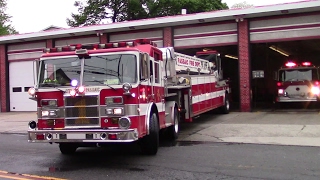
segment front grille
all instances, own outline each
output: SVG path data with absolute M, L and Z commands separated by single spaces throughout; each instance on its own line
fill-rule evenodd
M 79 118 L 77 119 L 70 119 L 66 120 L 66 125 L 69 126 L 82 126 L 97 125 L 99 124 L 99 118 Z
M 82 106 L 84 105 L 89 106 L 94 105 L 98 105 L 98 97 L 96 96 L 80 96 L 78 97 L 66 97 L 65 102 L 65 106 Z
M 66 97 L 65 100 L 65 109 L 66 125 L 69 126 L 95 126 L 99 125 L 99 112 L 98 97 L 96 96 L 86 96 L 80 97 L 82 96 L 78 97 Z
M 98 115 L 98 107 L 67 107 L 66 110 L 66 115 L 67 119 L 69 117 L 97 117 Z

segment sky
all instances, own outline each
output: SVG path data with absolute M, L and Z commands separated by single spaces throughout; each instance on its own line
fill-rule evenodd
M 77 11 L 76 7 L 73 6 L 75 0 L 7 0 L 7 8 L 6 13 L 11 16 L 11 23 L 16 30 L 20 33 L 38 32 L 52 25 L 65 28 L 69 28 L 66 22 L 66 19 L 71 17 L 71 13 L 76 13 Z M 221 0 L 225 3 L 230 7 L 235 4 L 246 1 L 248 5 L 249 4 L 253 4 L 255 6 L 260 6 L 265 5 L 285 3 L 302 1 L 304 0 Z

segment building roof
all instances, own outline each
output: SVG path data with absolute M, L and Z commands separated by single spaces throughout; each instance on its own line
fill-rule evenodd
M 238 17 L 245 18 L 253 18 L 271 16 L 285 14 L 289 14 L 313 12 L 320 10 L 320 0 L 306 0 L 304 1 L 264 6 L 259 6 L 242 9 L 232 9 L 199 13 L 155 18 L 131 21 L 97 25 L 88 26 L 64 29 L 58 29 L 47 31 L 36 32 L 32 33 L 20 34 L 4 36 L 0 37 L 0 44 L 31 41 L 46 39 L 51 38 L 57 38 L 77 36 L 94 34 L 99 33 L 105 33 L 125 31 L 130 31 L 142 29 L 146 29 L 163 27 L 183 25 L 202 23 L 224 21 L 230 20 L 234 20 Z
M 39 32 L 54 30 L 57 30 L 64 29 L 64 28 L 52 25 L 48 27 L 47 27 L 44 29 Z

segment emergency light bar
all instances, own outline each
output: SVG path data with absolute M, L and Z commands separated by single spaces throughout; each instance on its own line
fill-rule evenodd
M 153 42 L 151 40 L 145 39 L 137 39 L 137 40 L 126 42 L 117 42 L 102 44 L 85 45 L 79 44 L 75 44 L 67 46 L 61 47 L 50 48 L 46 48 L 42 51 L 45 53 L 58 52 L 73 51 L 83 49 L 90 50 L 103 49 L 114 48 L 129 47 L 133 47 L 139 45 L 143 45 L 148 44 L 156 47 L 157 45 Z
M 288 62 L 284 65 L 287 67 L 293 67 L 297 65 L 296 63 L 292 62 Z
M 311 66 L 311 62 L 303 62 L 302 65 L 305 66 Z

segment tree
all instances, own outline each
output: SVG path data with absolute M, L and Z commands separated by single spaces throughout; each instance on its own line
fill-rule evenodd
M 227 3 L 222 3 L 221 0 L 87 0 L 85 1 L 76 1 L 74 5 L 78 8 L 78 14 L 71 14 L 71 18 L 67 18 L 67 24 L 72 27 L 84 26 L 96 24 L 100 24 L 104 20 L 109 20 L 109 22 L 117 22 L 150 18 L 168 16 L 176 15 L 181 14 L 181 9 L 187 9 L 189 14 L 194 13 L 204 12 L 216 10 L 228 9 Z
M 245 0 L 244 2 L 238 3 L 235 4 L 231 6 L 231 9 L 242 9 L 249 8 L 255 6 L 252 4 L 248 4 Z
M 10 18 L 12 17 L 5 13 L 5 12 L 7 5 L 7 4 L 6 0 L 0 0 L 0 36 L 5 35 L 12 34 L 16 34 L 18 33 L 10 23 L 12 23 L 11 22 Z

